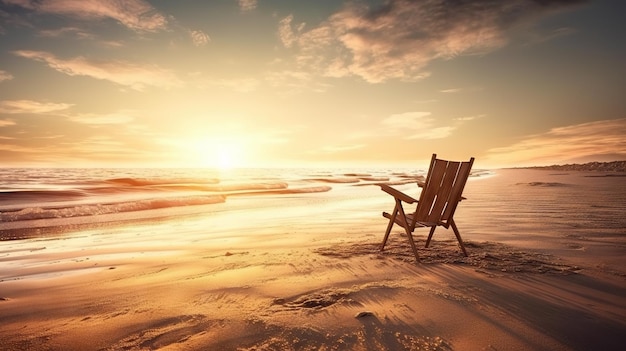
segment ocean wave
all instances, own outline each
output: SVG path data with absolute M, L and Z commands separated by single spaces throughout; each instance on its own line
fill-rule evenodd
M 249 191 L 241 191 L 226 193 L 224 194 L 229 196 L 234 195 L 263 195 L 274 194 L 279 195 L 300 194 L 327 192 L 333 189 L 329 186 L 313 186 L 311 187 L 292 188 L 274 189 L 261 190 Z
M 329 177 L 327 178 L 313 178 L 309 179 L 310 181 L 328 183 L 356 183 L 360 182 L 358 178 L 337 178 Z
M 210 196 L 193 196 L 166 198 L 149 199 L 103 204 L 68 205 L 63 207 L 54 207 L 50 208 L 42 207 L 29 207 L 16 211 L 10 211 L 0 212 L 0 222 L 10 222 L 40 219 L 65 218 L 100 215 L 116 213 L 139 211 L 182 206 L 201 205 L 220 203 L 225 201 L 226 197 L 222 195 L 212 195 Z
M 12 190 L 10 191 L 4 191 L 0 192 L 0 203 L 5 202 L 25 201 L 34 200 L 51 200 L 74 199 L 81 198 L 86 196 L 85 192 L 80 190 Z
M 212 188 L 219 194 L 203 195 L 175 196 L 143 199 L 127 200 L 104 203 L 77 204 L 76 202 L 68 202 L 69 198 L 65 197 L 66 203 L 56 202 L 44 205 L 40 202 L 36 205 L 21 208 L 9 209 L 0 213 L 0 222 L 12 222 L 30 220 L 79 217 L 148 210 L 166 208 L 220 203 L 226 201 L 227 196 L 277 195 L 301 194 L 327 192 L 331 190 L 331 186 L 316 186 L 293 188 L 289 188 L 286 183 L 253 183 L 248 184 L 234 184 Z M 44 194 L 50 193 L 44 190 Z
M 136 186 L 140 187 L 144 186 L 165 185 L 172 185 L 176 184 L 180 185 L 189 184 L 216 184 L 220 182 L 220 180 L 215 178 L 194 179 L 188 178 L 175 178 L 171 179 L 165 178 L 156 178 L 152 179 L 148 178 L 136 178 L 127 177 L 123 178 L 117 178 L 107 179 L 103 182 L 109 183 L 125 185 L 130 186 Z
M 216 179 L 210 179 L 199 181 L 188 179 L 147 179 L 125 178 L 117 178 L 106 181 L 122 185 L 118 187 L 101 187 L 89 189 L 92 192 L 99 192 L 103 193 L 119 191 L 192 191 L 214 192 L 218 193 L 240 191 L 278 189 L 284 189 L 288 187 L 287 183 L 282 181 L 274 182 L 239 182 L 221 183 Z

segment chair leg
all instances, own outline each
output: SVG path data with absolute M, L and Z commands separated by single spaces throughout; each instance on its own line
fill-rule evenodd
M 400 206 L 399 211 L 403 219 L 405 224 L 404 227 L 406 233 L 411 247 L 417 262 L 418 263 L 420 263 L 420 261 L 417 249 L 412 235 L 412 231 L 407 220 L 406 215 L 402 207 L 403 206 Z
M 432 226 L 429 233 L 428 237 L 426 241 L 425 248 L 428 248 L 431 240 L 435 231 L 436 227 L 437 226 Z
M 398 213 L 398 206 L 402 206 L 396 200 L 396 204 L 392 214 L 390 218 L 389 217 L 389 222 L 387 227 L 383 241 L 380 247 L 380 251 L 382 252 L 383 251 L 387 241 L 390 234 L 390 232 L 395 222 L 395 219 Z
M 406 233 L 408 238 L 413 252 L 416 259 L 417 263 L 420 263 L 421 262 L 419 257 L 417 249 L 413 238 L 412 234 L 408 228 L 405 228 Z
M 453 230 L 460 245 L 462 251 L 467 258 L 468 255 L 464 246 L 463 241 L 461 237 L 457 227 L 454 221 L 451 218 L 450 222 Z

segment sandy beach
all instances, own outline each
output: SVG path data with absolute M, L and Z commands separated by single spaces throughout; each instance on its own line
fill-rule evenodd
M 455 216 L 470 257 L 462 256 L 451 229 L 438 228 L 429 249 L 422 248 L 429 230 L 415 231 L 422 263 L 416 263 L 401 227 L 394 228 L 385 252 L 377 250 L 387 224 L 380 212 L 392 210 L 394 201 L 374 185 L 341 184 L 329 192 L 228 198 L 224 203 L 197 206 L 197 213 L 170 219 L 136 221 L 88 227 L 28 239 L 0 241 L 0 350 L 622 350 L 626 338 L 626 178 L 596 173 L 535 170 L 498 170 L 494 176 L 471 178 Z M 404 184 L 399 189 L 416 192 L 416 184 Z

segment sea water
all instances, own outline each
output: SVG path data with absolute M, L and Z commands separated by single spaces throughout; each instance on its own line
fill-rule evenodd
M 236 206 L 265 207 L 273 216 L 299 212 L 280 210 L 301 205 L 303 213 L 314 213 L 316 204 L 324 203 L 324 207 L 337 213 L 346 210 L 358 217 L 360 211 L 381 221 L 380 212 L 393 210 L 393 199 L 378 189 L 378 183 L 391 184 L 415 197 L 419 196 L 419 190 L 415 183 L 425 176 L 427 169 L 372 168 L 348 169 L 297 168 L 233 169 L 227 171 L 212 169 L 127 169 L 0 168 L 0 240 L 22 239 L 66 232 L 88 227 L 144 220 L 167 219 L 219 211 L 241 211 L 244 215 L 248 209 Z M 525 169 L 473 170 L 463 195 L 469 199 L 459 206 L 454 218 L 469 238 L 505 240 L 507 233 L 526 233 L 532 237 L 543 234 L 611 237 L 622 243 L 626 233 L 626 178 L 623 173 L 573 171 L 565 172 Z
M 81 169 L 59 168 L 0 168 L 0 240 L 15 239 L 37 236 L 45 232 L 59 232 L 83 225 L 184 215 L 206 209 L 199 206 L 214 205 L 226 202 L 231 197 L 289 196 L 322 193 L 336 194 L 343 188 L 353 186 L 373 186 L 382 182 L 395 184 L 414 183 L 423 176 L 425 170 L 351 169 L 293 169 L 283 168 L 218 170 L 214 169 L 113 169 L 87 168 Z

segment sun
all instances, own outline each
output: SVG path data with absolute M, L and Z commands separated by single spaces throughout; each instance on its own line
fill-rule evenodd
M 218 147 L 215 153 L 215 167 L 222 170 L 228 170 L 237 167 L 241 166 L 240 161 L 238 158 L 239 151 L 230 146 L 223 145 L 225 146 Z
M 243 167 L 245 163 L 245 144 L 241 140 L 234 137 L 213 137 L 209 138 L 191 140 L 187 141 L 185 149 L 189 150 L 189 155 L 194 167 L 212 168 L 222 170 L 226 170 Z

